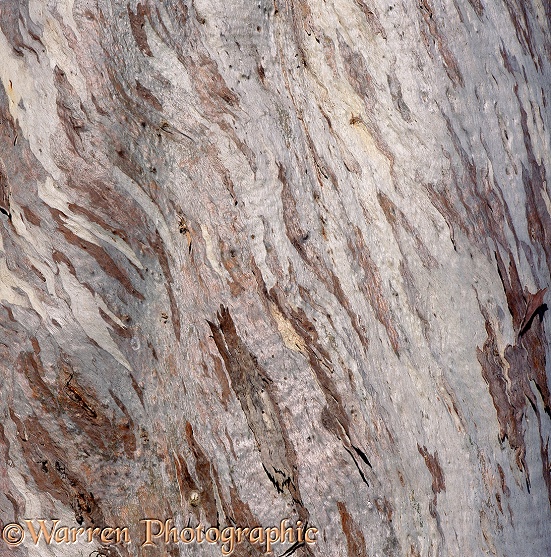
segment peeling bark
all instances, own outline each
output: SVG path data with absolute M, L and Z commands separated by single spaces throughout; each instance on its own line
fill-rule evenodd
M 550 104 L 551 62 L 551 6 L 539 0 L 449 0 L 391 3 L 372 0 L 219 3 L 200 0 L 63 1 L 5 0 L 0 6 L 0 446 L 0 525 L 42 518 L 89 529 L 130 525 L 133 544 L 35 545 L 29 539 L 9 552 L 15 556 L 75 555 L 75 550 L 112 556 L 221 554 L 220 544 L 140 546 L 140 519 L 173 519 L 177 527 L 277 527 L 283 519 L 319 530 L 314 544 L 297 539 L 273 548 L 277 555 L 426 557 L 466 555 L 547 555 L 551 553 L 551 428 L 549 288 L 551 284 Z M 233 549 L 236 556 L 263 555 L 269 546 L 242 541 Z

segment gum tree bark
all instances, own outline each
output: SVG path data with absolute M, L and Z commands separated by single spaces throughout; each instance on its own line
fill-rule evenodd
M 285 517 L 319 529 L 316 544 L 293 547 L 294 555 L 371 556 L 548 555 L 551 551 L 550 403 L 550 324 L 545 304 L 551 266 L 550 140 L 551 8 L 544 0 L 341 0 L 337 1 L 79 0 L 5 0 L 0 4 L 1 144 L 0 182 L 1 524 L 32 518 L 58 518 L 63 524 L 89 526 L 138 525 L 141 518 L 174 518 L 177 525 L 275 526 Z M 145 549 L 134 543 L 99 551 L 111 555 L 221 555 L 220 545 L 167 544 Z M 26 541 L 10 555 L 88 555 L 100 545 L 34 545 Z M 266 548 L 243 543 L 234 548 L 236 556 L 261 555 Z

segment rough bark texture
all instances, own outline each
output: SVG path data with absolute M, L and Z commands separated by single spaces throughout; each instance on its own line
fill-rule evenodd
M 316 545 L 296 547 L 295 555 L 390 557 L 460 556 L 541 557 L 551 554 L 551 434 L 549 286 L 551 282 L 551 142 L 551 7 L 545 0 L 288 0 L 140 0 L 3 0 L 0 4 L 0 353 L 1 357 L 0 506 L 2 524 L 29 518 L 52 518 L 86 526 L 138 524 L 140 519 L 174 517 L 179 524 L 273 526 L 283 518 L 299 519 L 320 529 Z M 108 555 L 220 555 L 219 545 L 171 545 L 147 549 L 134 544 L 109 548 Z M 9 551 L 12 556 L 88 555 L 93 548 L 24 544 Z M 241 543 L 234 555 L 261 555 L 264 548 Z

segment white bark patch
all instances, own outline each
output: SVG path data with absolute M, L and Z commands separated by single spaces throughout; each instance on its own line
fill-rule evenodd
M 219 259 L 216 254 L 215 247 L 211 236 L 208 229 L 205 225 L 201 225 L 201 230 L 203 239 L 205 242 L 205 247 L 207 258 L 212 268 L 219 276 L 222 280 L 230 282 L 231 278 L 228 272 L 222 265 Z
M 72 313 L 86 334 L 98 344 L 103 349 L 107 352 L 118 362 L 130 371 L 132 371 L 132 367 L 113 340 L 109 333 L 110 328 L 101 317 L 99 310 L 100 307 L 104 308 L 105 304 L 101 303 L 84 287 L 79 282 L 69 271 L 65 264 L 60 264 L 58 267 L 64 290 L 68 293 L 71 301 L 71 309 Z M 111 312 L 108 313 L 113 316 Z
M 53 161 L 50 146 L 50 137 L 56 133 L 58 119 L 52 117 L 56 112 L 56 93 L 53 81 L 53 75 L 49 68 L 43 68 L 44 60 L 39 63 L 36 58 L 30 57 L 23 59 L 14 55 L 4 35 L 0 32 L 0 51 L 2 55 L 2 62 L 0 66 L 0 79 L 10 99 L 9 106 L 10 113 L 21 128 L 23 137 L 28 140 L 32 152 L 42 165 L 52 176 L 57 177 L 61 175 L 59 170 Z

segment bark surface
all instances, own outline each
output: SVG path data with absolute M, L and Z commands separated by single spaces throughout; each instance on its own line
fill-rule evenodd
M 86 527 L 137 525 L 142 518 L 174 518 L 178 525 L 276 526 L 284 517 L 319 528 L 316 544 L 294 546 L 294 555 L 345 557 L 545 556 L 551 554 L 551 434 L 549 286 L 551 282 L 551 105 L 551 4 L 543 0 L 292 0 L 286 1 L 136 0 L 3 0 L 0 4 L 0 520 L 5 524 L 29 518 L 52 518 Z M 220 555 L 220 545 L 171 544 L 142 549 L 135 543 L 99 550 L 115 557 L 150 555 Z M 25 543 L 9 552 L 15 557 L 87 555 L 100 547 Z M 235 556 L 260 556 L 266 548 L 244 543 L 235 547 Z

